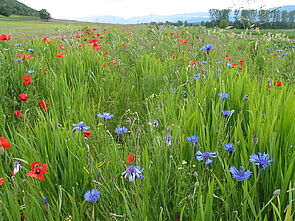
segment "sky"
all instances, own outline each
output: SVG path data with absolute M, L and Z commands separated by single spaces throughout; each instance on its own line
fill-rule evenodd
M 92 16 L 102 16 L 109 15 L 127 18 L 135 16 L 142 16 L 154 14 L 159 15 L 168 15 L 197 12 L 206 12 L 212 8 L 217 8 L 221 9 L 226 8 L 238 8 L 242 6 L 245 8 L 254 8 L 259 9 L 260 7 L 267 8 L 288 5 L 294 5 L 294 0 L 278 0 L 280 1 L 272 0 L 84 0 L 80 1 L 74 0 L 17 0 L 37 10 L 46 9 L 51 15 L 51 17 L 59 19 L 74 19 Z

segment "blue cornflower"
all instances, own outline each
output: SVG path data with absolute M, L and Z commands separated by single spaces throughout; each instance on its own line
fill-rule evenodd
M 29 69 L 28 74 L 32 74 L 36 72 L 34 70 L 30 70 Z
M 186 94 L 188 92 L 184 91 L 181 91 L 181 94 Z
M 158 120 L 154 120 L 153 123 L 153 125 L 155 128 L 158 127 L 159 123 L 158 124 Z
M 19 59 L 15 59 L 16 61 L 21 62 L 22 60 L 20 57 Z
M 89 129 L 90 129 L 90 127 L 85 125 L 84 122 L 80 122 L 77 124 L 71 124 L 74 126 L 73 131 L 74 133 L 75 131 L 82 132 L 80 131 L 85 132 Z
M 203 64 L 207 64 L 209 62 L 207 61 L 202 61 Z
M 282 56 L 284 56 L 288 55 L 288 53 L 283 53 Z
M 129 177 L 128 178 L 130 182 L 134 182 L 135 180 L 135 179 L 139 178 L 143 178 L 144 176 L 142 174 L 144 169 L 139 166 L 128 166 L 124 172 L 121 174 L 124 175 L 124 179 L 125 178 Z
M 24 44 L 19 43 L 17 43 L 16 46 L 20 47 Z
M 26 50 L 29 50 L 27 51 L 33 52 L 35 50 L 31 48 L 30 48 Z
M 229 96 L 229 94 L 227 93 L 218 93 L 218 95 L 220 98 L 227 99 Z
M 234 150 L 233 144 L 232 143 L 228 143 L 224 145 L 224 147 L 226 150 L 227 151 L 233 152 Z
M 168 134 L 166 134 L 164 138 L 164 139 L 168 146 L 171 146 L 172 144 L 172 136 Z
M 113 114 L 107 113 L 101 113 L 103 114 L 100 113 L 96 115 L 98 115 L 98 118 L 101 118 L 105 120 L 105 121 L 109 119 L 111 119 L 115 116 Z
M 199 156 L 196 156 L 196 159 L 200 161 L 205 160 L 206 160 L 206 164 L 208 164 L 212 163 L 212 159 L 211 161 L 210 157 L 214 158 L 218 157 L 217 156 L 215 152 L 208 152 L 202 153 L 199 151 L 197 151 L 196 154 L 197 155 Z
M 260 166 L 265 170 L 267 166 L 270 166 L 270 162 L 274 161 L 272 160 L 274 159 L 270 159 L 270 155 L 265 153 L 260 153 L 259 151 L 258 155 L 256 154 L 251 155 L 249 161 L 254 163 L 256 165 Z
M 48 209 L 49 205 L 48 204 L 47 198 L 45 197 L 43 197 L 43 200 L 45 208 Z
M 3 65 L 3 62 L 0 62 L 0 65 Z
M 173 88 L 173 92 L 176 92 L 177 88 Z
M 266 48 L 266 50 L 270 50 L 270 48 Z
M 225 116 L 229 116 L 235 111 L 233 110 L 222 110 L 222 114 Z
M 194 74 L 194 79 L 198 79 L 196 78 L 200 79 L 201 78 L 201 74 L 199 72 L 198 74 Z
M 89 202 L 94 202 L 98 200 L 100 196 L 100 191 L 96 190 L 97 189 L 93 189 L 88 191 L 84 194 L 84 196 L 85 200 Z
M 240 166 L 240 169 L 242 170 L 238 171 L 234 166 L 231 166 L 229 171 L 231 172 L 233 178 L 237 179 L 238 181 L 242 181 L 247 179 L 251 177 L 250 176 L 252 175 L 252 172 L 249 170 L 245 171 L 243 166 Z
M 229 63 L 228 64 L 227 62 L 227 65 L 230 69 L 233 65 Z
M 209 45 L 205 45 L 201 47 L 201 51 L 202 50 L 207 52 L 208 55 L 211 49 L 213 49 L 213 44 L 207 44 Z
M 193 137 L 186 137 L 186 140 L 189 142 L 193 143 L 193 144 L 198 142 L 199 138 L 195 135 L 191 136 Z
M 127 132 L 128 132 L 128 129 L 125 127 L 117 127 L 114 132 L 116 133 L 120 133 L 118 134 L 122 135 Z

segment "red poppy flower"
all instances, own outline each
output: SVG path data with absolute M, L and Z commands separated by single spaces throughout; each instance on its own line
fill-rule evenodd
M 130 163 L 135 163 L 136 161 L 136 156 L 133 154 L 129 154 L 126 159 L 127 162 Z
M 77 35 L 74 37 L 79 38 L 81 37 L 81 35 Z
M 233 63 L 232 66 L 237 66 L 238 64 L 237 63 Z
M 267 57 L 270 59 L 271 59 L 274 57 L 272 56 Z
M 107 64 L 105 63 L 102 64 L 104 65 L 102 66 L 107 67 Z
M 7 141 L 9 140 L 3 137 L 0 137 L 0 147 L 7 148 L 5 149 L 10 149 L 10 143 Z
M 127 45 L 123 44 L 122 43 L 122 47 L 127 47 Z
M 184 40 L 180 43 L 178 44 L 181 45 L 187 44 L 190 40 L 191 39 L 186 39 Z
M 4 34 L 0 35 L 0 41 L 6 41 L 11 39 L 11 35 L 5 36 L 7 35 Z
M 98 29 L 94 28 L 91 30 L 95 31 Z
M 92 47 L 93 47 L 93 49 L 97 50 L 101 50 L 102 48 L 103 47 L 99 45 L 95 42 Z
M 106 55 L 110 52 L 106 51 L 102 54 Z
M 175 33 L 169 33 L 169 35 L 175 35 Z
M 59 45 L 60 50 L 61 49 L 65 48 L 64 47 L 64 46 L 61 42 Z
M 5 180 L 5 178 L 0 178 L 0 186 L 2 186 Z
M 84 137 L 89 138 L 90 137 L 92 133 L 89 131 L 87 131 L 83 133 Z
M 27 94 L 21 93 L 23 94 L 21 94 L 17 97 L 20 97 L 18 98 L 24 101 L 27 101 L 28 99 L 28 98 Z
M 18 117 L 22 117 L 23 115 L 19 110 L 15 110 L 17 111 L 14 111 L 14 115 L 16 115 Z
M 27 75 L 27 76 L 20 78 L 24 80 L 23 85 L 27 85 L 32 84 L 31 80 L 31 76 L 29 75 Z
M 100 36 L 99 32 L 98 34 L 95 35 Z
M 46 171 L 48 167 L 48 164 L 43 164 L 43 165 L 39 162 L 33 162 L 31 165 L 31 171 L 25 175 L 28 176 L 37 178 L 41 181 L 45 181 L 43 180 L 45 179 L 43 174 L 49 174 Z
M 48 110 L 46 108 L 50 105 L 46 103 L 46 101 L 39 100 L 39 104 L 41 108 L 45 111 Z
M 114 61 L 114 60 L 109 63 L 112 65 L 116 65 L 117 64 L 116 61 Z
M 277 86 L 281 86 L 282 84 L 282 82 L 280 81 L 274 81 L 274 85 Z
M 238 68 L 241 70 L 244 68 L 241 66 Z
M 271 88 L 271 85 L 269 84 L 268 83 L 267 88 Z
M 193 59 L 191 62 L 192 67 L 193 65 L 194 67 L 196 63 Z
M 44 36 L 42 40 L 43 42 L 47 42 L 48 43 L 49 42 L 46 36 Z
M 19 58 L 23 59 L 21 60 L 24 61 L 34 59 L 34 56 L 32 55 L 27 55 L 27 56 L 23 54 L 19 53 L 16 54 L 20 57 Z
M 102 39 L 106 36 L 100 36 L 100 39 Z
M 64 56 L 62 52 L 61 52 L 57 55 L 56 56 L 56 57 L 61 58 L 65 57 Z
M 246 61 L 244 60 L 239 60 L 240 65 L 244 65 L 242 64 Z

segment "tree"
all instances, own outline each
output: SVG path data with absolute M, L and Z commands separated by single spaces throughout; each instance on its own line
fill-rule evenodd
M 229 19 L 229 15 L 231 11 L 231 9 L 223 9 L 221 10 L 220 11 L 220 18 L 218 19 L 223 20 L 224 20 L 228 21 Z
M 219 27 L 224 28 L 228 26 L 229 26 L 229 22 L 226 20 L 221 20 L 219 24 Z
M 11 9 L 4 4 L 0 4 L 0 15 L 2 15 L 6 17 L 9 17 L 12 13 Z
M 234 17 L 235 21 L 239 21 L 240 19 L 240 10 L 239 9 L 235 9 L 234 12 Z
M 289 12 L 289 17 L 288 15 L 289 19 L 289 22 L 294 22 L 295 14 L 295 10 L 293 10 Z
M 47 9 L 41 9 L 39 12 L 40 18 L 45 21 L 47 21 L 51 18 L 50 13 L 45 10 Z
M 288 11 L 284 10 L 281 12 L 281 21 L 283 22 L 287 22 L 288 18 Z

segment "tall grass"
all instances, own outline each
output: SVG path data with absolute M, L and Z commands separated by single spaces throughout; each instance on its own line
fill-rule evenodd
M 3 220 L 20 220 L 22 215 L 28 220 L 207 220 L 290 220 L 294 219 L 295 158 L 294 145 L 295 141 L 294 44 L 284 40 L 257 39 L 245 38 L 216 30 L 189 28 L 161 28 L 136 26 L 125 30 L 109 27 L 99 33 L 106 37 L 98 40 L 103 50 L 95 50 L 85 40 L 98 32 L 90 30 L 91 34 L 82 36 L 79 43 L 73 34 L 63 40 L 49 38 L 50 44 L 38 39 L 23 39 L 21 48 L 12 41 L 0 42 L 0 72 L 1 83 L 0 92 L 0 136 L 8 138 L 11 143 L 11 149 L 4 149 L 0 164 L 0 176 L 6 179 L 1 188 L 0 214 Z M 131 183 L 120 175 L 130 164 L 124 160 L 130 152 L 138 157 L 135 164 L 144 168 L 144 178 Z M 37 161 L 50 165 L 44 181 L 25 176 L 30 170 L 30 164 Z M 249 161 L 249 156 L 259 152 L 267 152 L 274 160 L 265 171 Z M 229 171 L 230 166 L 243 166 L 254 174 L 248 179 L 240 182 L 233 179 Z M 81 121 L 91 127 L 92 137 L 84 138 L 82 133 L 73 133 L 73 124 Z M 213 159 L 213 163 L 208 165 L 196 159 L 196 150 L 203 152 L 216 152 L 218 157 Z M 101 192 L 101 196 L 96 203 L 87 202 L 83 197 L 86 191 L 95 188 Z M 27 48 L 33 48 L 34 59 L 18 62 L 16 53 L 29 54 Z M 21 77 L 26 75 L 28 70 L 36 71 L 31 76 L 33 85 L 22 85 Z M 225 55 L 232 57 L 231 64 L 245 60 L 241 71 L 238 65 L 232 68 L 228 67 Z M 111 112 L 115 117 L 107 121 L 97 118 L 97 113 Z M 13 163 L 19 159 L 22 166 L 19 173 L 12 177 Z M 117 126 L 126 126 L 130 132 L 120 135 L 113 132 Z M 199 49 L 210 42 L 215 48 L 208 54 Z M 50 105 L 45 112 L 39 107 L 38 99 L 45 100 Z M 199 142 L 194 145 L 185 140 L 192 135 L 199 136 Z M 234 143 L 234 153 L 227 152 L 223 146 L 227 143 Z M 28 102 L 21 101 L 17 96 L 25 92 L 29 98 Z M 230 117 L 223 116 L 222 110 L 235 110 Z M 19 109 L 25 115 L 19 119 L 12 113 Z M 229 99 L 221 99 L 217 93 L 229 93 Z M 172 136 L 172 144 L 168 145 L 164 138 L 168 134 Z M 187 44 L 180 45 L 178 39 L 191 39 Z M 275 86 L 273 81 L 282 81 L 282 86 Z M 159 126 L 153 127 L 153 120 L 158 120 Z M 62 50 L 64 58 L 55 57 Z M 43 196 L 48 199 L 48 208 L 43 201 Z M 200 72 L 200 79 L 193 77 Z M 60 43 L 64 44 L 64 49 L 59 48 Z M 269 79 L 271 87 L 267 89 Z M 116 65 L 109 64 L 114 60 Z

